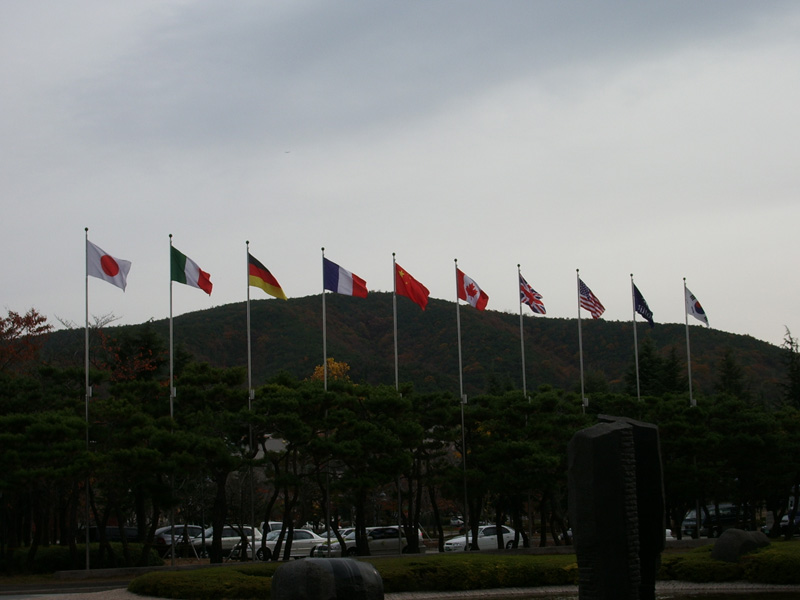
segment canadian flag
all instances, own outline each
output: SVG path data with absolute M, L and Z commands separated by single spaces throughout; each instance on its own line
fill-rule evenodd
M 474 307 L 479 310 L 484 310 L 488 302 L 489 297 L 486 293 L 482 291 L 476 282 L 457 268 L 457 282 L 458 298 L 467 301 Z

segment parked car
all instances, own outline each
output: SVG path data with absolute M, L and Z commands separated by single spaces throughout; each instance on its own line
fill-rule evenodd
M 326 539 L 307 529 L 294 529 L 291 533 L 291 544 L 290 557 L 297 558 L 312 556 L 314 548 L 325 543 Z M 256 559 L 261 560 L 271 560 L 281 533 L 280 528 L 269 532 L 261 543 L 256 542 Z M 241 554 L 241 542 L 232 549 L 231 558 L 238 558 Z M 284 538 L 281 547 L 280 553 L 282 558 L 290 533 L 288 529 L 284 534 Z M 252 553 L 249 542 L 246 547 L 248 558 L 252 558 Z
M 260 529 L 263 534 L 266 534 L 277 529 L 278 530 L 282 529 L 283 523 L 279 521 L 270 521 L 266 522 L 261 522 Z
M 242 534 L 249 540 L 255 535 L 256 546 L 261 542 L 262 534 L 258 529 L 250 526 L 226 525 L 223 529 L 221 538 L 223 555 L 228 555 L 237 544 L 241 542 Z M 213 527 L 209 527 L 202 535 L 195 536 L 192 540 L 193 545 L 200 556 L 207 556 L 212 543 L 213 535 Z
M 126 542 L 138 542 L 142 541 L 139 536 L 138 528 L 133 526 L 124 526 L 121 533 L 119 525 L 110 525 L 105 527 L 104 531 L 106 540 L 110 542 L 120 542 L 124 534 Z M 89 529 L 89 536 L 90 542 L 100 542 L 99 528 L 92 525 Z M 86 537 L 86 533 L 85 529 L 80 529 L 76 536 L 76 540 L 80 543 L 85 542 Z
M 407 541 L 403 530 L 397 526 L 386 526 L 382 527 L 366 527 L 367 538 L 370 555 L 387 555 L 406 553 L 408 549 Z M 317 546 L 312 555 L 324 557 L 356 556 L 357 552 L 356 543 L 355 528 L 344 537 L 345 545 L 344 552 L 338 540 L 333 539 L 328 551 L 327 543 Z M 421 552 L 425 551 L 420 531 L 419 547 Z
M 202 533 L 203 529 L 201 525 L 175 524 L 174 527 L 175 541 L 176 545 L 183 543 L 191 543 L 191 540 Z M 168 525 L 155 530 L 154 543 L 157 550 L 162 556 L 166 555 L 171 550 L 172 544 L 172 525 Z
M 735 527 L 738 523 L 738 506 L 731 503 L 719 503 L 719 513 L 716 515 L 716 510 L 714 505 L 707 506 L 704 511 L 701 506 L 701 513 L 702 517 L 699 535 L 702 537 L 717 537 L 724 531 L 730 528 Z M 696 525 L 697 523 L 695 508 L 688 511 L 681 525 L 682 535 L 696 538 L 698 533 Z
M 789 515 L 787 514 L 781 518 L 779 525 L 779 530 L 781 535 L 785 535 L 788 533 L 789 523 Z M 800 510 L 795 515 L 794 520 L 794 524 L 793 535 L 800 535 Z
M 497 525 L 486 525 L 478 528 L 477 542 L 479 550 L 497 549 Z M 446 540 L 444 546 L 445 552 L 462 551 L 468 549 L 467 540 L 467 535 L 462 535 Z M 503 546 L 508 549 L 513 548 L 516 535 L 515 530 L 505 526 L 501 526 L 501 530 L 503 542 Z M 471 539 L 471 533 L 469 535 Z

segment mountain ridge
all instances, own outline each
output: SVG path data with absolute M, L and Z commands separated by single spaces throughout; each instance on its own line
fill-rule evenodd
M 257 386 L 282 371 L 306 379 L 323 360 L 323 321 L 321 296 L 315 295 L 287 300 L 263 299 L 250 301 L 253 383 Z M 326 295 L 327 357 L 349 363 L 352 380 L 372 384 L 394 385 L 394 324 L 391 292 L 373 292 L 365 299 L 332 294 Z M 418 391 L 459 391 L 457 308 L 453 302 L 431 298 L 425 312 L 406 298 L 397 297 L 397 341 L 399 382 L 411 382 Z M 468 396 L 483 393 L 493 387 L 522 389 L 522 353 L 519 315 L 489 310 L 479 312 L 467 304 L 459 307 L 464 390 Z M 712 394 L 720 362 L 727 351 L 742 368 L 744 382 L 753 397 L 777 400 L 785 373 L 781 348 L 747 335 L 735 334 L 693 325 L 689 329 L 694 393 Z M 247 366 L 246 302 L 237 302 L 179 315 L 173 321 L 175 347 L 185 349 L 197 360 L 221 367 Z M 574 391 L 579 389 L 580 363 L 577 319 L 555 318 L 523 314 L 527 390 L 546 384 Z M 585 377 L 605 379 L 609 391 L 625 391 L 625 374 L 635 362 L 632 322 L 581 319 Z M 639 347 L 649 339 L 659 356 L 676 355 L 687 376 L 685 324 L 657 324 L 652 330 L 646 322 L 636 322 Z M 54 331 L 47 346 L 51 359 L 82 343 L 82 329 Z M 168 345 L 168 318 L 140 324 L 105 327 L 107 334 L 150 326 Z

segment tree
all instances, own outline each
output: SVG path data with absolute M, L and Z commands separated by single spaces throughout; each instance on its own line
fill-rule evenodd
M 787 403 L 795 408 L 800 409 L 800 352 L 798 352 L 798 340 L 792 336 L 790 331 L 787 326 L 782 347 L 784 350 L 784 357 L 786 368 L 786 380 L 783 386 L 784 398 Z
M 742 399 L 746 399 L 748 395 L 745 388 L 743 369 L 736 360 L 730 347 L 727 347 L 723 352 L 723 356 L 720 362 L 719 375 L 715 387 L 715 391 L 720 394 L 725 394 Z
M 47 318 L 31 308 L 25 315 L 9 310 L 6 318 L 0 318 L 0 371 L 17 372 L 28 370 L 34 366 L 34 361 L 44 341 L 44 335 L 52 330 L 52 326 L 46 323 Z
M 333 358 L 327 358 L 327 373 L 328 381 L 336 381 L 338 380 L 348 382 L 350 381 L 349 373 L 350 369 L 350 365 L 345 362 L 338 362 Z M 317 365 L 310 379 L 313 381 L 324 381 L 325 375 L 324 365 Z

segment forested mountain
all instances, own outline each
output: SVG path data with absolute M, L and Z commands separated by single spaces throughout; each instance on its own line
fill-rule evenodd
M 322 298 L 317 295 L 283 301 L 272 299 L 251 301 L 253 384 L 258 385 L 282 371 L 306 379 L 323 360 Z M 350 364 L 350 376 L 355 382 L 394 385 L 394 325 L 391 293 L 370 293 L 366 299 L 327 294 L 327 357 Z M 459 390 L 458 349 L 456 307 L 453 302 L 431 299 L 425 312 L 404 297 L 397 298 L 397 338 L 400 382 L 412 382 L 418 391 L 448 390 L 457 395 Z M 691 324 L 690 333 L 693 382 L 695 394 L 712 394 L 731 368 L 738 372 L 746 393 L 754 399 L 770 402 L 781 397 L 786 371 L 782 349 L 749 336 L 736 335 Z M 522 375 L 519 315 L 492 311 L 480 312 L 465 304 L 460 308 L 464 387 L 468 395 L 522 387 Z M 579 390 L 578 320 L 536 316 L 526 313 L 523 318 L 527 389 L 546 384 L 570 390 Z M 216 366 L 247 366 L 246 304 L 241 302 L 178 316 L 174 320 L 174 345 L 200 361 Z M 634 356 L 632 323 L 585 319 L 581 322 L 587 394 L 602 391 L 631 391 Z M 678 386 L 688 391 L 685 324 L 658 324 L 652 329 L 644 322 L 636 324 L 640 349 L 640 373 L 644 373 L 653 358 L 671 366 Z M 83 364 L 83 330 L 70 329 L 52 333 L 45 349 L 45 359 L 53 362 Z M 155 334 L 168 349 L 168 319 L 132 326 L 106 327 L 105 334 L 112 337 L 129 334 Z M 91 345 L 94 350 L 98 337 L 93 331 Z

